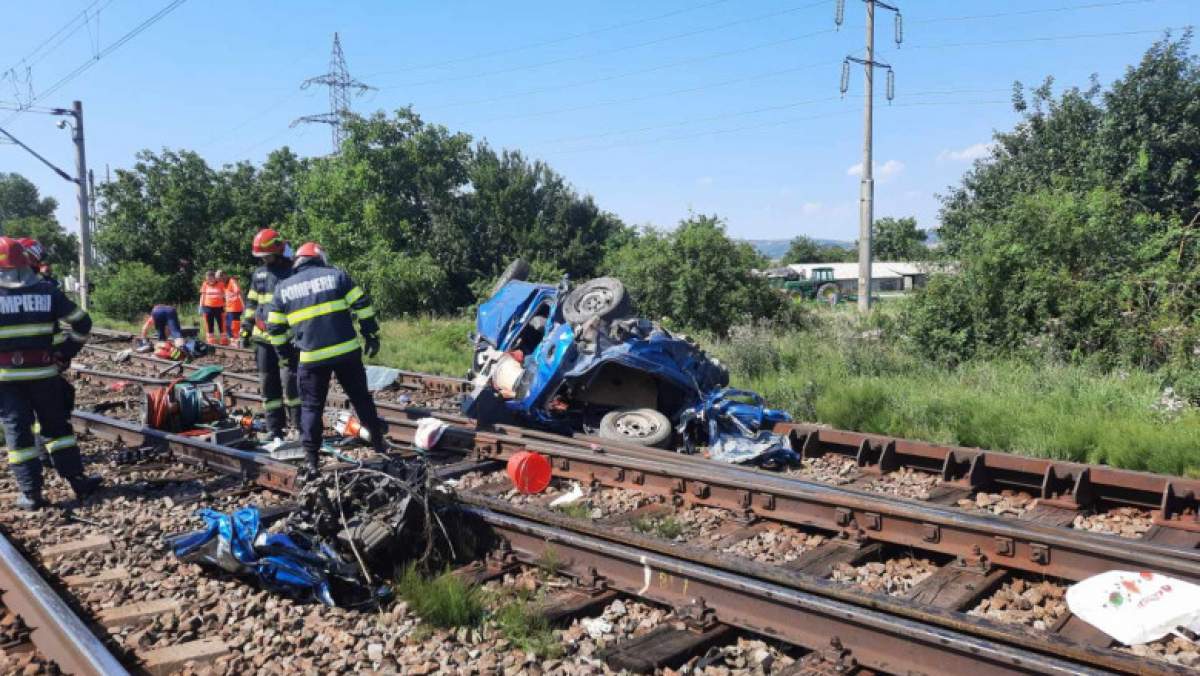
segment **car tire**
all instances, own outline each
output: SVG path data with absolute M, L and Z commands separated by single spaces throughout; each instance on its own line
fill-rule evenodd
M 624 285 L 620 280 L 610 277 L 600 277 L 588 281 L 572 289 L 564 299 L 562 309 L 564 319 L 569 323 L 576 325 L 582 324 L 595 317 L 605 321 L 621 318 L 629 314 L 629 302 Z
M 511 262 L 497 280 L 491 290 L 490 296 L 493 296 L 510 281 L 523 281 L 527 279 L 530 272 L 529 264 L 523 258 L 517 258 Z
M 606 439 L 627 442 L 645 446 L 665 448 L 672 437 L 673 431 L 669 418 L 655 409 L 644 408 L 629 408 L 610 411 L 600 421 L 599 436 Z
M 481 348 L 477 348 L 474 353 L 472 359 L 472 364 L 465 375 L 468 380 L 473 380 L 481 372 L 486 356 L 487 349 L 485 347 Z

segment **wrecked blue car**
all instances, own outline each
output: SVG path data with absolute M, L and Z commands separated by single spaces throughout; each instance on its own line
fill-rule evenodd
M 475 390 L 464 404 L 464 411 L 482 422 L 519 422 L 562 433 L 583 432 L 606 438 L 662 448 L 693 447 L 690 436 L 699 435 L 699 443 L 707 445 L 710 426 L 699 424 L 696 412 L 683 421 L 684 412 L 712 409 L 722 403 L 710 397 L 728 384 L 728 371 L 685 336 L 676 336 L 654 322 L 633 316 L 622 282 L 604 276 L 576 286 L 540 284 L 525 281 L 529 267 L 516 260 L 498 281 L 489 299 L 479 306 L 473 340 L 476 355 L 469 376 L 475 381 Z M 736 410 L 752 418 L 746 403 Z M 781 412 L 770 411 L 768 417 L 772 422 Z M 750 461 L 749 454 L 738 452 L 737 457 Z

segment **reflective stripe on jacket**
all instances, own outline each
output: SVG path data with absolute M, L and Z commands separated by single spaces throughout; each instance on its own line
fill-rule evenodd
M 276 286 L 267 320 L 267 326 L 271 343 L 278 346 L 292 340 L 300 352 L 299 359 L 302 364 L 318 363 L 355 352 L 360 346 L 353 324 L 353 318 L 357 316 L 363 335 L 372 335 L 379 332 L 374 310 L 367 295 L 343 270 L 314 261 L 304 265 Z
M 201 285 L 201 304 L 203 307 L 218 308 L 224 308 L 225 304 L 225 286 L 217 282 L 210 283 L 206 281 Z
M 253 325 L 252 338 L 264 343 L 269 342 L 266 324 L 269 307 L 273 300 L 273 292 L 277 285 L 292 274 L 291 260 L 280 258 L 271 265 L 264 265 L 255 270 L 252 276 L 246 298 L 246 306 L 242 316 L 244 323 Z
M 0 354 L 7 357 L 17 353 L 36 351 L 48 351 L 69 359 L 75 356 L 86 342 L 90 333 L 92 323 L 89 315 L 74 304 L 56 285 L 42 279 L 19 288 L 0 288 Z M 7 358 L 4 366 L 0 366 L 0 382 L 32 380 L 58 376 L 57 367 L 43 363 L 33 364 L 29 363 L 19 364 Z M 64 331 L 59 322 L 69 323 L 70 331 Z

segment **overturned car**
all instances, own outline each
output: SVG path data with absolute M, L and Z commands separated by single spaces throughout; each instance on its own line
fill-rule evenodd
M 529 267 L 518 259 L 505 271 L 492 290 L 490 298 L 479 306 L 473 340 L 475 355 L 469 376 L 474 382 L 474 392 L 465 400 L 464 411 L 482 422 L 519 422 L 561 433 L 584 432 L 604 438 L 655 447 L 694 450 L 699 446 L 709 447 L 711 456 L 738 462 L 777 460 L 791 452 L 770 430 L 774 423 L 789 419 L 785 413 L 762 407 L 761 398 L 726 389 L 729 372 L 685 335 L 675 335 L 657 323 L 635 316 L 622 282 L 605 276 L 572 287 L 565 279 L 557 285 L 527 282 Z

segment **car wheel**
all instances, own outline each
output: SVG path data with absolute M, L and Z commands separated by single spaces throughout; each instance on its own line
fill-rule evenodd
M 473 380 L 481 371 L 485 363 L 487 350 L 486 348 L 477 348 L 472 359 L 472 364 L 467 372 L 466 377 L 469 380 Z
M 624 441 L 646 446 L 665 447 L 670 440 L 673 432 L 671 424 L 666 415 L 654 409 L 644 408 L 619 409 L 608 412 L 601 420 L 599 430 L 600 437 L 617 441 Z
M 491 291 L 490 296 L 494 296 L 501 288 L 511 281 L 522 281 L 526 280 L 530 272 L 530 268 L 527 262 L 521 258 L 517 258 L 512 261 L 497 280 Z
M 590 280 L 572 289 L 563 301 L 563 318 L 571 324 L 582 324 L 595 316 L 603 320 L 610 320 L 622 317 L 628 314 L 629 310 L 628 298 L 623 284 L 620 280 L 610 277 L 603 277 Z

